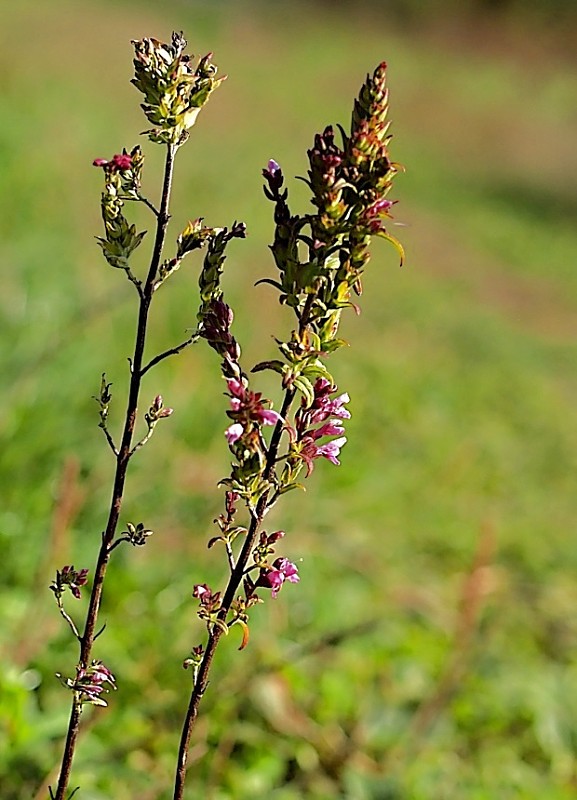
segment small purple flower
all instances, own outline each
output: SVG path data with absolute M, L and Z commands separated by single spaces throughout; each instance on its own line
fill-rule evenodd
M 211 588 L 206 584 L 198 584 L 194 586 L 192 596 L 201 600 L 206 596 L 211 596 L 212 592 Z
M 343 436 L 321 445 L 316 444 L 313 430 L 312 435 L 307 435 L 302 439 L 299 454 L 300 457 L 306 465 L 307 470 L 306 475 L 308 477 L 312 474 L 314 467 L 314 461 L 320 457 L 325 457 L 332 463 L 338 466 L 341 464 L 338 458 L 341 449 L 348 440 Z
M 235 516 L 236 510 L 235 503 L 239 500 L 240 496 L 237 492 L 231 490 L 227 490 L 225 494 L 225 506 L 227 513 L 230 519 Z
M 335 397 L 331 397 L 338 389 L 325 378 L 317 378 L 313 388 L 314 392 L 313 402 L 308 405 L 303 401 L 295 417 L 295 427 L 292 436 L 295 448 L 295 456 L 299 457 L 306 465 L 307 477 L 311 474 L 314 468 L 314 461 L 323 456 L 336 465 L 340 464 L 338 458 L 340 449 L 347 440 L 344 436 L 345 430 L 342 420 L 349 419 L 351 415 L 344 405 L 350 401 L 349 393 L 342 393 Z M 328 436 L 335 436 L 339 438 L 321 445 L 317 444 L 318 440 Z
M 107 682 L 111 684 L 115 683 L 115 678 L 108 668 L 100 661 L 95 661 L 92 666 L 91 675 L 93 681 L 98 684 Z
M 332 419 L 325 423 L 317 429 L 311 432 L 315 440 L 325 436 L 342 436 L 344 433 L 344 427 L 342 421 L 339 419 Z
M 237 238 L 246 238 L 246 224 L 243 222 L 235 222 L 232 227 L 231 232 L 231 236 Z
M 343 393 L 337 397 L 331 399 L 329 395 L 336 390 L 326 378 L 319 378 L 315 383 L 314 390 L 315 394 L 315 398 L 310 409 L 305 412 L 309 414 L 309 423 L 316 423 L 321 422 L 329 416 L 335 416 L 342 419 L 347 419 L 351 416 L 349 411 L 343 406 L 350 401 L 349 393 Z
M 107 160 L 102 158 L 97 158 L 93 160 L 93 166 L 101 167 L 113 173 L 117 171 L 125 171 L 131 169 L 133 165 L 132 156 L 126 152 L 121 154 L 115 154 L 111 160 Z
M 281 171 L 280 165 L 273 159 L 268 160 L 267 170 L 266 171 L 273 177 L 276 173 Z
M 226 357 L 236 362 L 240 356 L 240 348 L 230 330 L 234 317 L 232 309 L 221 299 L 212 299 L 204 314 L 201 327 L 201 336 L 207 340 L 210 346 L 222 356 Z
M 327 407 L 328 415 L 338 417 L 342 419 L 350 419 L 351 415 L 349 411 L 343 405 L 350 402 L 350 398 L 349 394 L 345 392 L 340 395 L 329 402 Z
M 168 417 L 172 415 L 175 410 L 169 407 L 164 407 L 162 395 L 158 394 L 154 399 L 148 412 L 147 416 L 151 423 L 159 419 Z
M 220 606 L 220 602 L 221 592 L 218 591 L 213 593 L 211 588 L 206 584 L 196 584 L 193 589 L 192 597 L 199 599 L 201 609 L 198 614 L 209 614 L 219 610 Z
M 283 573 L 285 577 L 285 579 L 292 583 L 298 583 L 300 579 L 296 565 L 285 558 L 280 558 L 275 561 L 273 565 Z
M 243 436 L 244 430 L 242 424 L 238 423 L 232 423 L 225 431 L 225 436 L 229 445 L 230 446 L 234 444 Z
M 286 191 L 281 193 L 281 189 L 284 182 L 284 178 L 281 167 L 273 158 L 268 161 L 267 167 L 262 170 L 262 174 L 267 184 L 264 188 L 265 195 L 271 200 L 275 202 L 283 202 L 286 198 Z
M 227 385 L 232 397 L 239 401 L 245 396 L 246 390 L 242 383 L 236 379 L 227 379 Z
M 283 573 L 278 570 L 270 570 L 266 575 L 266 581 L 272 590 L 271 594 L 272 598 L 276 598 L 283 584 L 285 579 Z
M 389 200 L 385 198 L 381 198 L 366 209 L 365 214 L 368 218 L 380 216 L 389 216 L 389 212 L 391 208 L 397 201 Z
M 317 454 L 326 458 L 332 463 L 338 466 L 340 462 L 338 458 L 341 449 L 347 441 L 346 437 L 342 437 L 337 439 L 332 440 L 327 443 L 322 445 L 317 448 Z
M 112 162 L 115 168 L 122 171 L 130 169 L 132 166 L 132 157 L 126 153 L 118 154 L 113 157 Z
M 55 582 L 50 587 L 57 597 L 61 597 L 66 587 L 68 586 L 74 597 L 78 599 L 81 597 L 80 588 L 87 584 L 88 569 L 75 570 L 73 565 L 65 565 L 60 572 L 57 570 Z
M 100 706 L 105 706 L 108 704 L 99 696 L 104 692 L 108 692 L 111 688 L 116 690 L 116 683 L 115 678 L 111 671 L 100 661 L 92 661 L 91 665 L 86 669 L 79 669 L 77 673 L 77 677 L 75 682 L 67 681 L 67 685 L 79 693 L 79 698 L 81 703 L 90 703 Z
M 277 411 L 264 409 L 260 411 L 259 415 L 262 422 L 267 425 L 273 425 L 282 420 L 281 416 Z
M 276 598 L 285 581 L 293 583 L 298 583 L 300 579 L 296 565 L 285 558 L 277 558 L 273 564 L 273 568 L 267 571 L 263 577 L 263 583 L 272 589 L 271 596 Z
M 264 404 L 268 402 L 260 392 L 252 392 L 239 380 L 233 378 L 226 381 L 231 396 L 230 401 L 231 411 L 227 414 L 237 423 L 228 427 L 226 434 L 229 444 L 234 443 L 244 431 L 250 432 L 254 425 L 275 425 L 282 418 L 278 412 L 265 408 Z M 233 437 L 232 443 L 229 437 Z

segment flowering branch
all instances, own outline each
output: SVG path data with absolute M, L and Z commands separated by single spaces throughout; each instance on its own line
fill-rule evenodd
M 260 593 L 269 589 L 275 599 L 285 582 L 298 583 L 298 567 L 284 556 L 273 558 L 276 545 L 285 534 L 283 530 L 268 534 L 262 527 L 265 517 L 283 493 L 302 486 L 297 481 L 302 470 L 309 478 L 319 457 L 338 465 L 340 451 L 346 442 L 343 420 L 350 418 L 348 393 L 339 394 L 325 363 L 326 357 L 346 343 L 337 337 L 342 309 L 351 307 L 358 311 L 350 295 L 362 293 L 361 276 L 370 257 L 369 247 L 372 236 L 384 238 L 395 246 L 403 263 L 403 248 L 384 226 L 394 202 L 386 198 L 399 167 L 388 158 L 388 142 L 386 65 L 382 62 L 364 84 L 354 106 L 350 135 L 341 130 L 342 146 L 336 144 L 331 126 L 316 136 L 309 156 L 308 184 L 316 214 L 291 215 L 282 170 L 272 158 L 263 172 L 266 196 L 274 203 L 275 234 L 271 248 L 279 273 L 278 279 L 263 279 L 279 291 L 279 302 L 293 308 L 297 324 L 287 341 L 277 341 L 281 358 L 257 364 L 250 372 L 271 370 L 279 374 L 283 396 L 280 412 L 274 411 L 260 392 L 255 392 L 240 364 L 241 349 L 231 331 L 234 316 L 220 289 L 225 241 L 233 232 L 206 233 L 209 240 L 200 285 L 199 333 L 219 355 L 230 402 L 225 437 L 234 459 L 229 477 L 220 482 L 225 488 L 225 511 L 216 521 L 221 533 L 210 540 L 209 548 L 220 541 L 225 545 L 229 576 L 223 591 L 214 591 L 206 584 L 195 584 L 193 595 L 199 602 L 198 616 L 207 626 L 207 643 L 194 646 L 184 666 L 193 666 L 193 685 L 180 739 L 173 798 L 182 800 L 190 740 L 218 643 L 236 623 L 243 631 L 241 650 L 249 643 L 249 610 L 262 600 Z M 245 504 L 248 525 L 236 525 L 237 502 Z M 236 553 L 233 546 L 238 538 L 244 541 Z M 274 427 L 267 442 L 265 428 Z M 293 406 L 298 396 L 301 401 L 294 412 Z

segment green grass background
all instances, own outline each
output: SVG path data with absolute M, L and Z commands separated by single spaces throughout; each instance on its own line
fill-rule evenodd
M 575 545 L 577 422 L 577 156 L 577 77 L 565 30 L 488 13 L 459 19 L 429 10 L 425 23 L 381 5 L 329 4 L 52 1 L 47 7 L 25 0 L 4 9 L 0 41 L 0 309 L 2 389 L 0 423 L 0 797 L 4 800 L 44 799 L 61 752 L 70 700 L 53 675 L 72 673 L 77 651 L 47 591 L 56 568 L 68 563 L 92 568 L 110 494 L 113 461 L 97 425 L 96 393 L 103 370 L 113 383 L 112 429 L 121 425 L 134 325 L 134 290 L 98 253 L 100 176 L 90 161 L 133 146 L 145 124 L 131 78 L 131 39 L 184 29 L 193 53 L 215 52 L 215 61 L 230 78 L 214 96 L 178 159 L 171 236 L 198 215 L 214 226 L 245 219 L 251 236 L 231 246 L 225 283 L 247 364 L 274 355 L 273 334 L 285 335 L 291 319 L 257 278 L 270 274 L 271 209 L 261 192 L 260 169 L 273 156 L 288 176 L 303 174 L 313 134 L 332 122 L 348 122 L 352 101 L 367 71 L 388 60 L 394 158 L 407 166 L 393 192 L 408 264 L 399 270 L 393 249 L 377 244 L 367 273 L 360 317 L 346 316 L 343 333 L 352 346 L 330 360 L 340 388 L 350 393 L 352 414 L 341 469 L 319 463 L 305 493 L 293 493 L 278 506 L 269 525 L 287 529 L 282 552 L 298 562 L 302 581 L 253 612 L 249 649 L 238 654 L 236 631 L 221 647 L 192 746 L 188 796 L 220 800 L 318 798 L 389 800 L 573 798 L 577 790 L 577 549 Z M 143 521 L 156 532 L 145 548 L 117 550 L 107 580 L 102 616 L 107 625 L 95 653 L 117 674 L 119 688 L 108 709 L 86 714 L 72 782 L 83 800 L 163 800 L 170 796 L 175 754 L 190 678 L 180 663 L 203 633 L 190 595 L 194 582 L 219 583 L 225 570 L 221 552 L 205 550 L 222 499 L 215 483 L 227 473 L 225 401 L 215 355 L 198 345 L 148 374 L 143 401 L 159 392 L 176 411 L 134 462 L 122 520 Z M 158 294 L 150 340 L 151 355 L 181 340 L 196 315 L 196 265 L 191 263 Z M 162 149 L 144 142 L 148 194 L 157 194 Z M 291 182 L 292 205 L 307 208 L 306 186 Z M 68 604 L 80 620 L 86 606 Z

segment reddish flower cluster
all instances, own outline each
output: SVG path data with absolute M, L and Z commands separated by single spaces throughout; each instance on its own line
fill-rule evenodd
M 314 399 L 311 405 L 307 407 L 304 400 L 300 408 L 295 415 L 295 430 L 292 435 L 296 438 L 296 449 L 301 459 L 305 462 L 307 469 L 307 477 L 312 473 L 315 460 L 320 457 L 326 457 L 332 464 L 340 465 L 338 458 L 341 449 L 346 442 L 342 420 L 351 418 L 350 412 L 343 406 L 350 401 L 349 395 L 345 393 L 333 398 L 329 396 L 338 390 L 325 378 L 318 378 L 314 386 Z M 317 444 L 318 440 L 326 436 L 335 436 L 339 437 L 323 444 Z
M 153 423 L 160 419 L 170 417 L 173 413 L 175 409 L 168 407 L 164 407 L 163 398 L 159 393 L 154 399 L 148 411 L 145 416 L 147 423 Z
M 193 589 L 192 597 L 199 599 L 201 607 L 207 614 L 211 614 L 217 612 L 220 608 L 221 592 L 215 592 L 213 593 L 211 588 L 206 584 L 196 584 Z
M 278 412 L 265 408 L 262 393 L 251 391 L 238 380 L 230 379 L 227 383 L 231 398 L 231 410 L 226 413 L 234 422 L 225 430 L 225 435 L 230 446 L 234 445 L 241 438 L 249 443 L 251 436 L 258 434 L 258 429 L 264 425 L 275 425 L 281 418 Z
M 64 592 L 67 586 L 75 598 L 80 599 L 81 595 L 80 590 L 82 586 L 86 585 L 87 581 L 88 569 L 75 570 L 73 565 L 68 565 L 63 567 L 61 571 L 57 570 L 56 579 L 50 587 L 50 588 L 59 599 Z
M 130 170 L 133 165 L 131 155 L 125 152 L 121 154 L 115 154 L 111 160 L 100 158 L 94 159 L 93 166 L 100 167 L 112 173 L 119 171 L 123 171 Z
M 71 687 L 80 694 L 80 702 L 87 703 L 92 703 L 96 705 L 106 705 L 106 702 L 100 696 L 102 693 L 116 688 L 114 675 L 110 671 L 101 661 L 93 661 L 90 667 L 86 669 L 80 668 L 77 674 L 77 679 Z
M 255 587 L 261 586 L 272 589 L 271 598 L 276 598 L 285 581 L 293 583 L 298 583 L 300 579 L 296 565 L 285 558 L 280 557 L 273 562 L 272 568 L 263 568 Z
M 212 298 L 203 316 L 200 334 L 222 357 L 236 363 L 240 357 L 240 348 L 230 330 L 234 319 L 234 314 L 231 308 L 220 298 Z

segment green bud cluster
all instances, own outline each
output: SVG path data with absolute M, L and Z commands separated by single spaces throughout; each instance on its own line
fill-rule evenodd
M 207 303 L 214 299 L 219 299 L 223 296 L 220 287 L 220 280 L 223 273 L 224 264 L 226 257 L 226 249 L 230 241 L 234 238 L 244 238 L 246 234 L 246 229 L 243 223 L 234 222 L 231 229 L 225 228 L 202 228 L 198 234 L 202 241 L 206 241 L 208 245 L 199 281 L 200 296 L 202 303 L 198 316 L 199 322 L 204 315 L 204 311 Z
M 135 55 L 134 62 L 135 76 L 132 82 L 145 98 L 142 108 L 153 128 L 145 132 L 151 141 L 178 146 L 188 138 L 188 131 L 194 124 L 200 110 L 207 102 L 211 93 L 225 78 L 216 78 L 217 68 L 211 61 L 212 53 L 201 58 L 195 70 L 191 65 L 191 57 L 184 52 L 187 43 L 182 34 L 174 32 L 170 44 L 152 38 L 133 41 Z

